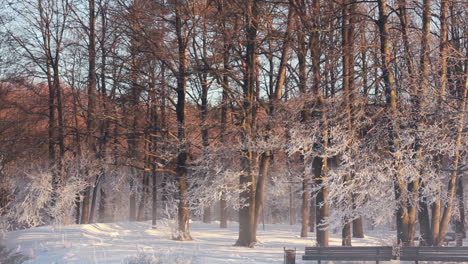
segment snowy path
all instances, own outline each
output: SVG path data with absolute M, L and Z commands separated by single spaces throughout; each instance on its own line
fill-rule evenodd
M 280 225 L 266 225 L 266 231 L 259 229 L 258 238 L 260 242 L 255 248 L 232 247 L 237 238 L 238 227 L 236 223 L 230 223 L 229 229 L 219 229 L 217 224 L 206 224 L 195 222 L 191 224 L 191 231 L 194 241 L 182 242 L 171 240 L 171 228 L 166 224 L 160 224 L 157 230 L 151 229 L 149 222 L 126 222 L 124 223 L 116 223 L 81 225 L 73 225 L 58 227 L 48 226 L 12 232 L 8 233 L 1 243 L 13 251 L 20 252 L 32 258 L 25 263 L 43 264 L 60 263 L 80 264 L 89 263 L 109 264 L 114 263 L 122 263 L 124 259 L 143 253 L 154 255 L 164 263 L 210 264 L 219 263 L 234 263 L 238 264 L 251 263 L 283 263 L 283 247 L 298 249 L 297 263 L 302 263 L 301 258 L 305 246 L 312 246 L 314 237 L 304 238 L 299 237 L 300 226 Z M 353 245 L 391 245 L 394 237 L 390 232 L 369 231 L 365 239 L 353 239 Z M 340 234 L 331 234 L 330 245 L 341 245 Z

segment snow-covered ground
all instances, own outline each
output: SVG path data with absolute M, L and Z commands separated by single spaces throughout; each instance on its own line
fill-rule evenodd
M 299 238 L 300 225 L 265 225 L 265 231 L 259 226 L 258 238 L 259 242 L 255 248 L 233 247 L 237 238 L 238 228 L 237 223 L 230 223 L 229 229 L 219 229 L 217 223 L 209 224 L 195 222 L 191 223 L 191 231 L 194 241 L 184 242 L 171 240 L 172 229 L 169 223 L 159 223 L 158 229 L 152 230 L 149 222 L 125 222 L 121 223 L 106 223 L 83 225 L 72 225 L 56 227 L 52 226 L 47 226 L 12 232 L 7 233 L 5 238 L 0 242 L 11 252 L 21 253 L 31 258 L 26 263 L 46 264 L 57 263 L 74 263 L 78 264 L 95 263 L 103 264 L 122 263 L 143 254 L 157 261 L 153 263 L 178 263 L 203 264 L 234 263 L 238 264 L 255 263 L 283 263 L 283 247 L 290 248 L 297 248 L 297 263 L 315 263 L 310 261 L 302 262 L 301 258 L 305 246 L 312 246 L 314 242 L 314 233 L 308 238 Z M 353 239 L 353 245 L 392 245 L 395 232 L 383 231 L 366 231 L 366 237 L 362 239 Z M 330 245 L 341 245 L 340 234 L 331 234 Z

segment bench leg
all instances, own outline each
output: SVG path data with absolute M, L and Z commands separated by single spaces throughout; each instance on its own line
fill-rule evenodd
M 376 264 L 379 264 L 379 261 L 377 259 Z
M 321 260 L 318 260 L 318 264 L 321 264 Z

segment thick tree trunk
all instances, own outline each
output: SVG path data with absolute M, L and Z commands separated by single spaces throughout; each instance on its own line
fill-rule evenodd
M 362 217 L 361 216 L 353 220 L 352 224 L 353 236 L 355 238 L 364 238 L 363 221 Z
M 244 82 L 243 86 L 244 92 L 243 117 L 242 128 L 244 148 L 241 160 L 241 164 L 242 168 L 245 173 L 241 175 L 239 180 L 240 186 L 245 188 L 240 194 L 241 208 L 239 211 L 239 237 L 235 245 L 253 247 L 256 241 L 255 226 L 256 180 L 253 171 L 255 167 L 255 161 L 257 153 L 251 150 L 249 142 L 253 137 L 253 133 L 255 130 L 255 107 L 256 89 L 255 89 L 257 78 L 256 70 L 257 66 L 257 58 L 256 53 L 258 40 L 257 35 L 259 8 L 260 0 L 250 0 L 247 5 L 245 14 L 247 39 L 246 46 L 245 65 Z
M 456 199 L 458 202 L 458 211 L 460 215 L 456 219 L 454 222 L 455 226 L 455 232 L 458 234 L 462 234 L 462 238 L 466 238 L 465 219 L 464 191 L 463 182 L 463 177 L 461 174 L 458 178 L 456 194 Z
M 92 187 L 91 205 L 89 214 L 89 218 L 88 222 L 90 223 L 94 223 L 94 215 L 97 199 L 97 194 L 100 190 L 100 175 L 99 175 L 97 176 L 96 177 L 94 183 Z
M 150 184 L 149 175 L 147 171 L 145 171 L 143 177 L 143 183 L 142 181 L 143 188 L 141 192 L 141 196 L 138 208 L 137 221 L 144 221 L 146 220 L 145 209 L 145 205 L 150 192 L 149 190 L 150 186 Z M 149 168 L 149 166 L 145 167 L 148 168 Z M 148 162 L 147 165 L 149 165 Z
M 420 237 L 420 241 L 419 245 L 422 246 L 427 246 L 432 244 L 431 233 L 431 228 L 430 217 L 428 207 L 426 200 L 427 199 L 422 199 L 419 203 L 418 219 L 419 221 L 420 231 L 419 229 Z
M 239 182 L 241 187 L 242 185 L 244 189 L 240 194 L 240 200 L 243 201 L 239 210 L 239 237 L 235 245 L 238 246 L 252 247 L 255 245 L 256 239 L 254 231 L 255 231 L 255 194 L 256 186 L 255 177 L 252 172 L 252 168 L 254 164 L 252 162 L 253 158 L 252 157 L 254 154 L 251 152 L 245 152 L 241 160 L 243 171 L 247 172 L 240 176 Z
M 320 0 L 312 0 L 312 13 L 313 17 L 312 22 L 313 31 L 311 34 L 310 47 L 311 51 L 313 78 L 312 91 L 316 105 L 315 104 L 316 111 L 320 113 L 321 126 L 324 132 L 322 134 L 321 143 L 326 150 L 328 146 L 328 125 L 325 111 L 326 109 L 322 91 L 319 90 L 321 80 L 320 63 L 321 51 L 319 34 L 320 30 Z M 317 243 L 319 246 L 328 247 L 329 239 L 328 223 L 324 223 L 329 216 L 328 191 L 327 186 L 321 186 L 316 197 L 316 227 L 317 231 L 316 233 Z M 321 157 L 314 157 L 313 160 L 314 178 L 315 182 L 319 187 L 322 183 L 324 178 L 326 178 L 328 173 L 328 162 L 327 158 Z
M 98 211 L 99 219 L 98 221 L 101 223 L 110 221 L 108 219 L 108 218 L 106 214 L 107 213 L 106 208 L 106 202 L 105 204 L 106 198 L 106 193 L 103 188 L 100 188 L 100 199 Z
M 329 216 L 329 208 L 328 204 L 325 199 L 328 195 L 328 191 L 326 187 L 322 187 L 318 192 L 316 198 L 316 216 L 316 236 L 318 246 L 328 247 L 329 235 L 328 227 L 323 222 L 325 218 Z M 327 167 L 327 160 L 319 157 L 315 157 L 312 164 L 313 168 L 315 181 L 318 186 L 322 183 L 321 177 L 322 178 L 326 175 Z
M 350 246 L 352 245 L 351 236 L 351 223 L 345 223 L 342 229 L 342 246 Z
M 315 228 L 316 208 L 316 204 L 315 197 L 311 197 L 310 202 L 309 222 L 309 231 L 311 232 L 315 232 Z
M 89 210 L 90 202 L 91 188 L 89 185 L 85 190 L 83 194 L 83 201 L 81 207 L 81 219 L 80 223 L 83 224 L 88 224 L 89 222 Z
M 271 153 L 268 151 L 261 154 L 260 160 L 259 171 L 259 175 L 256 188 L 255 213 L 255 218 L 254 233 L 257 233 L 258 226 L 260 218 L 264 209 L 264 195 L 266 184 L 266 180 L 268 176 L 269 166 L 270 168 Z

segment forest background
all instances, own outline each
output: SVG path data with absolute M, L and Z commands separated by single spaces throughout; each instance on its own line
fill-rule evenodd
M 330 228 L 342 228 L 342 245 L 351 245 L 351 236 L 363 237 L 363 219 L 372 224 L 395 221 L 398 243 L 412 244 L 418 228 L 422 245 L 441 245 L 451 221 L 457 234 L 465 234 L 465 202 L 462 177 L 466 174 L 467 152 L 466 100 L 468 89 L 468 4 L 463 1 L 447 0 L 331 1 L 309 0 L 270 1 L 260 0 L 22 0 L 2 0 L 0 12 L 0 189 L 0 211 L 3 231 L 52 223 L 79 224 L 125 220 L 140 221 L 151 219 L 156 229 L 158 217 L 176 218 L 178 225 L 173 239 L 191 240 L 189 219 L 197 216 L 205 222 L 220 220 L 220 228 L 225 228 L 229 217 L 239 222 L 238 246 L 255 246 L 257 226 L 262 220 L 272 222 L 295 221 L 298 206 L 303 238 L 311 231 L 317 232 L 317 245 L 327 246 Z

